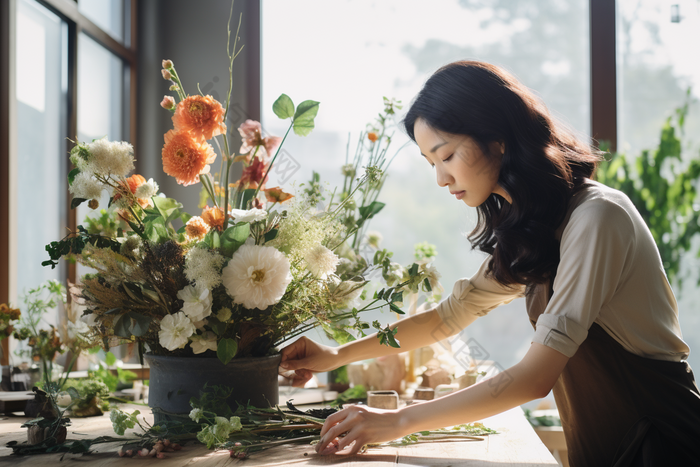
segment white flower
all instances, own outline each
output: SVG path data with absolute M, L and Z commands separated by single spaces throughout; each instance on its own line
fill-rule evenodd
M 75 322 L 68 321 L 67 326 L 67 331 L 68 339 L 72 341 L 78 338 L 84 338 L 85 334 L 89 333 L 90 330 L 86 322 L 79 320 Z
M 330 250 L 321 244 L 317 244 L 305 254 L 304 259 L 307 265 L 307 269 L 315 276 L 325 280 L 330 274 L 334 273 L 339 262 L 339 257 Z
M 182 309 L 183 313 L 194 322 L 202 320 L 211 314 L 212 299 L 210 290 L 199 284 L 195 286 L 185 286 L 182 290 L 178 291 L 177 297 L 184 302 Z
M 178 313 L 166 315 L 160 322 L 159 341 L 160 345 L 168 350 L 173 350 L 185 347 L 190 336 L 195 332 L 195 328 L 190 319 L 182 312 L 176 312 Z
M 221 283 L 221 278 L 220 271 L 225 259 L 222 255 L 217 252 L 213 252 L 205 248 L 193 248 L 187 253 L 185 267 L 185 276 L 191 281 L 204 288 L 211 290 Z
M 94 179 L 90 173 L 80 172 L 75 178 L 69 188 L 70 193 L 75 197 L 92 200 L 93 199 L 99 199 L 101 195 L 103 187 L 101 183 Z
M 218 320 L 222 322 L 226 322 L 231 319 L 232 313 L 231 309 L 224 307 L 219 310 L 216 316 Z
M 341 281 L 335 276 L 331 276 L 331 281 L 329 281 L 329 289 L 332 295 L 334 302 L 342 308 L 349 308 L 353 307 L 357 304 L 356 301 L 362 293 L 365 283 L 353 281 Z
M 222 272 L 222 281 L 228 293 L 233 299 L 234 303 L 238 303 L 249 309 L 257 308 L 264 309 L 271 305 L 278 303 L 292 279 L 289 261 L 281 252 L 272 247 L 252 245 L 241 245 Z
M 193 336 L 191 340 L 190 345 L 195 355 L 203 353 L 208 350 L 217 351 L 217 336 L 213 332 L 207 331 L 204 335 L 198 336 Z
M 430 264 L 422 265 L 423 272 L 427 277 L 431 287 L 433 293 L 442 293 L 444 290 L 443 286 L 439 282 L 441 275 L 436 268 Z
M 231 214 L 234 219 L 234 223 L 245 222 L 251 223 L 267 219 L 268 215 L 266 211 L 262 209 L 253 208 L 249 210 L 235 209 L 231 209 Z
M 157 183 L 151 178 L 146 182 L 142 184 L 136 189 L 135 196 L 138 198 L 149 199 L 154 196 L 155 196 L 157 192 L 159 187 Z
M 91 155 L 86 165 L 86 170 L 100 175 L 107 176 L 126 177 L 134 168 L 133 149 L 132 145 L 126 142 L 110 142 L 106 138 L 102 138 L 86 145 Z
M 199 423 L 199 420 L 204 417 L 204 413 L 202 409 L 200 408 L 196 408 L 192 409 L 189 415 L 190 419 L 196 422 L 197 423 Z

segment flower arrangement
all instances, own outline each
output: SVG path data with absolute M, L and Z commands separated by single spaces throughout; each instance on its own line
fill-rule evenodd
M 75 168 L 68 175 L 73 209 L 86 201 L 91 209 L 98 209 L 103 192 L 109 195 L 108 210 L 98 219 L 46 247 L 51 259 L 43 263 L 54 267 L 66 255 L 95 271 L 82 276 L 78 296 L 94 336 L 107 348 L 119 342 L 137 342 L 141 353 L 147 350 L 157 355 L 216 355 L 224 364 L 235 358 L 269 355 L 281 342 L 320 325 L 332 336 L 345 341 L 354 337 L 346 331 L 351 326 L 361 333 L 370 326 L 359 319 L 359 312 L 388 306 L 400 314 L 404 292 L 431 291 L 432 273 L 417 263 L 400 271 L 390 262 L 390 252 L 377 250 L 371 264 L 358 253 L 368 221 L 384 207 L 376 199 L 384 179 L 386 145 L 391 140 L 384 132 L 387 116 L 393 113 L 398 103 L 387 99 L 378 125 L 366 134 L 370 159 L 359 176 L 361 157 L 342 167 L 347 180 L 338 199 L 333 194 L 324 209 L 319 209 L 318 174 L 299 196 L 267 185 L 269 174 L 289 133 L 307 137 L 313 129 L 320 102 L 306 100 L 295 106 L 291 98 L 283 94 L 272 104 L 275 115 L 290 122 L 284 137 L 263 136 L 260 123 L 248 119 L 238 129 L 243 141 L 238 155 L 231 152 L 227 123 L 231 86 L 224 105 L 207 95 L 188 95 L 172 61 L 164 59 L 162 73 L 174 95 L 165 96 L 160 106 L 172 112 L 173 128 L 165 134 L 162 155 L 163 171 L 184 186 L 200 184 L 206 204 L 198 216 L 185 212 L 181 203 L 162 194 L 156 181 L 134 173 L 134 152 L 131 144 L 103 139 L 76 143 L 69 156 Z M 378 269 L 393 282 L 363 308 L 356 307 L 371 272 Z M 392 331 L 375 323 L 381 342 L 398 347 Z M 232 47 L 227 45 L 230 75 L 238 49 L 237 34 Z M 242 175 L 237 181 L 229 180 L 233 163 L 242 163 Z M 220 149 L 220 172 L 212 174 L 211 167 L 218 157 L 211 141 Z

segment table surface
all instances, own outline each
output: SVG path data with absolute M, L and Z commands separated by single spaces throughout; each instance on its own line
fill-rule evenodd
M 499 434 L 487 436 L 480 440 L 434 441 L 405 446 L 386 446 L 370 449 L 366 453 L 352 456 L 338 454 L 326 456 L 318 456 L 311 445 L 291 444 L 279 446 L 263 452 L 253 453 L 251 457 L 245 460 L 245 466 L 322 465 L 344 465 L 383 466 L 406 465 L 453 466 L 528 466 L 558 466 L 557 462 L 541 441 L 518 407 L 484 420 L 486 426 L 498 430 Z M 11 449 L 6 447 L 7 442 L 16 440 L 22 442 L 26 440 L 26 430 L 19 426 L 28 419 L 21 417 L 3 417 L 0 421 L 0 463 L 25 466 L 41 466 L 58 462 L 62 454 L 49 454 L 20 457 L 11 455 Z M 202 445 L 189 443 L 180 451 L 167 453 L 166 460 L 148 459 L 161 467 L 182 466 L 218 466 L 235 464 L 243 461 L 230 458 L 228 451 L 209 451 Z M 60 466 L 84 465 L 88 462 L 91 467 L 131 465 L 135 462 L 144 462 L 144 459 L 120 458 L 116 453 L 118 445 L 96 445 L 94 452 L 85 456 L 66 454 Z M 114 435 L 108 413 L 101 417 L 73 418 L 68 430 L 68 439 L 91 438 L 103 435 Z M 125 406 L 124 410 L 140 409 L 152 423 L 152 416 L 149 409 L 142 406 Z M 310 406 L 301 406 L 304 410 Z

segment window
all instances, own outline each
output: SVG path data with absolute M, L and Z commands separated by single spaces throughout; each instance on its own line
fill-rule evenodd
M 0 283 L 2 300 L 18 304 L 26 291 L 49 279 L 76 281 L 76 267 L 65 263 L 53 270 L 40 266 L 47 257 L 43 246 L 62 237 L 87 213 L 70 210 L 66 176 L 70 165 L 67 155 L 70 148 L 67 138 L 87 140 L 103 137 L 128 140 L 134 136 L 135 121 L 130 103 L 134 101 L 136 88 L 132 85 L 136 67 L 136 56 L 130 19 L 137 0 L 11 0 L 2 2 L 2 51 L 3 70 L 10 69 L 12 74 L 0 80 L 3 96 L 2 129 L 7 135 L 2 144 L 0 175 L 6 187 L 0 206 L 0 216 L 6 229 L 0 236 L 0 246 L 3 250 Z M 9 351 L 5 340 L 2 364 L 7 364 Z M 51 316 L 47 320 L 57 325 L 60 316 Z

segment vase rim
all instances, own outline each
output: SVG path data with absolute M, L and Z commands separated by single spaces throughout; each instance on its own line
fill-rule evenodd
M 159 355 L 154 354 L 150 352 L 144 353 L 144 357 L 155 359 L 164 359 L 173 360 L 177 359 L 190 360 L 215 361 L 213 360 L 220 361 L 217 357 L 207 357 L 185 356 Z M 235 362 L 246 362 L 259 360 L 264 359 L 268 359 L 273 360 L 273 359 L 281 357 L 281 353 L 277 353 L 275 354 L 258 357 L 252 357 L 234 358 L 230 360 L 229 364 Z

